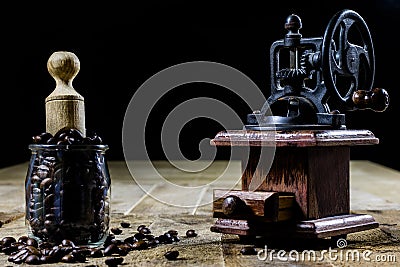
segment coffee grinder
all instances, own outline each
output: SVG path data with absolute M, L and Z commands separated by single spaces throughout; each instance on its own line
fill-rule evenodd
M 349 233 L 372 229 L 380 226 L 373 217 L 367 214 L 350 214 L 349 182 L 350 170 L 350 147 L 358 145 L 374 145 L 379 143 L 379 139 L 369 130 L 350 129 L 346 127 L 345 112 L 368 109 L 382 113 L 389 105 L 389 96 L 386 90 L 379 88 L 373 88 L 375 69 L 375 59 L 373 43 L 369 30 L 363 18 L 355 11 L 346 9 L 335 14 L 328 23 L 323 37 L 303 38 L 299 31 L 302 27 L 301 18 L 294 14 L 287 17 L 285 24 L 287 33 L 283 39 L 273 42 L 270 48 L 271 94 L 261 109 L 247 115 L 247 123 L 242 129 L 219 132 L 211 141 L 212 146 L 249 147 L 249 156 L 242 160 L 241 190 L 215 189 L 213 193 L 213 217 L 218 218 L 210 230 L 214 232 L 237 235 L 242 238 L 265 236 L 312 238 L 346 238 Z M 261 158 L 262 148 L 275 148 L 272 161 Z

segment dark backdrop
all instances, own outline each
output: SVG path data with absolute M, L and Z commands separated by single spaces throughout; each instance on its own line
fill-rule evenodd
M 122 125 L 127 105 L 138 87 L 153 75 L 167 67 L 190 61 L 214 61 L 236 68 L 248 76 L 261 88 L 267 97 L 269 93 L 269 48 L 272 42 L 283 37 L 285 33 L 283 27 L 286 17 L 292 13 L 299 15 L 303 23 L 302 33 L 304 37 L 322 37 L 329 19 L 337 12 L 345 8 L 353 9 L 362 15 L 370 29 L 375 48 L 376 64 L 375 86 L 384 88 L 389 92 L 391 99 L 389 108 L 383 113 L 364 111 L 346 115 L 347 128 L 371 129 L 380 140 L 379 145 L 352 148 L 351 158 L 371 160 L 400 170 L 395 152 L 399 149 L 396 130 L 399 115 L 397 74 L 399 61 L 397 39 L 400 16 L 400 5 L 396 0 L 356 1 L 340 1 L 267 1 L 263 4 L 255 1 L 230 2 L 210 1 L 191 1 L 138 4 L 134 2 L 123 5 L 115 3 L 77 5 L 72 3 L 42 6 L 13 3 L 1 9 L 1 100 L 0 111 L 2 124 L 1 137 L 2 142 L 1 167 L 28 161 L 30 154 L 28 147 L 32 136 L 45 131 L 44 99 L 55 87 L 55 82 L 47 71 L 46 62 L 53 52 L 63 50 L 74 52 L 80 59 L 81 69 L 73 83 L 74 87 L 85 97 L 87 129 L 96 131 L 110 147 L 108 160 L 123 160 L 122 139 Z M 251 110 L 223 88 L 207 84 L 192 84 L 176 88 L 157 103 L 148 122 L 149 132 L 149 154 L 152 159 L 164 159 L 160 138 L 161 125 L 166 115 L 180 102 L 198 96 L 212 97 L 223 101 L 234 108 L 244 120 Z M 181 138 L 182 151 L 190 160 L 199 157 L 198 141 L 206 137 L 212 138 L 222 128 L 218 123 L 199 119 L 192 122 L 182 131 Z

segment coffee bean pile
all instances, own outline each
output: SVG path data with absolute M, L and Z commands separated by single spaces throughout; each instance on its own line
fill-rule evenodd
M 54 136 L 52 134 L 45 132 L 38 135 L 32 137 L 32 142 L 35 144 L 61 145 L 99 145 L 103 143 L 102 138 L 96 134 L 98 133 L 92 132 L 88 133 L 85 138 L 82 133 L 78 130 L 73 128 L 63 128 L 58 131 Z
M 109 229 L 110 197 L 110 186 L 111 182 L 106 162 L 104 158 L 104 151 L 98 147 L 102 142 L 101 138 L 95 134 L 85 137 L 77 129 L 60 129 L 54 136 L 48 133 L 43 133 L 33 137 L 33 142 L 39 146 L 31 146 L 32 155 L 25 186 L 26 202 L 26 218 L 30 237 L 35 237 L 42 241 L 58 243 L 65 239 L 70 240 L 76 244 L 90 244 L 101 243 L 106 238 Z M 41 145 L 57 145 L 56 147 L 40 146 Z M 88 145 L 77 149 L 76 145 Z
M 81 246 L 75 244 L 71 240 L 65 239 L 58 244 L 46 241 L 38 242 L 33 238 L 26 236 L 22 236 L 17 239 L 10 236 L 3 237 L 0 241 L 0 252 L 8 255 L 8 261 L 16 264 L 20 264 L 24 263 L 32 265 L 38 265 L 48 263 L 55 263 L 59 262 L 70 263 L 82 263 L 86 262 L 88 258 L 97 258 L 106 257 L 105 262 L 108 266 L 116 266 L 123 263 L 123 256 L 126 256 L 130 251 L 137 250 L 144 250 L 153 248 L 165 244 L 170 244 L 181 241 L 177 230 L 170 230 L 160 235 L 154 235 L 148 227 L 140 224 L 137 228 L 137 232 L 123 239 L 118 238 L 116 234 L 110 232 L 107 237 L 103 245 L 95 247 Z M 165 252 L 164 257 L 170 260 L 175 260 L 180 253 L 175 250 Z M 120 228 L 110 228 L 115 230 Z

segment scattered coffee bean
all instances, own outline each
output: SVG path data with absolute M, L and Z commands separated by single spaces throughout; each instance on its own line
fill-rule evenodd
M 186 236 L 189 237 L 196 237 L 197 236 L 197 232 L 196 234 L 195 230 L 191 229 L 186 231 Z
M 145 234 L 150 234 L 151 232 L 151 230 L 147 227 L 142 227 L 139 232 L 142 234 L 147 235 Z
M 177 236 L 178 235 L 178 231 L 174 230 L 170 230 L 166 232 L 173 236 Z
M 114 267 L 115 266 L 122 264 L 124 259 L 121 257 L 110 257 L 112 258 L 108 258 L 105 260 L 105 264 L 108 266 Z
M 129 228 L 130 227 L 130 223 L 128 222 L 121 222 L 120 224 L 122 228 Z
M 110 229 L 112 233 L 118 235 L 122 233 L 122 230 L 119 228 L 112 228 Z
M 256 255 L 257 253 L 257 251 L 255 247 L 251 246 L 247 246 L 243 247 L 240 251 L 240 253 L 243 255 Z
M 99 248 L 97 248 L 93 249 L 90 253 L 90 257 L 97 258 L 103 257 L 104 255 L 104 254 L 103 250 Z
M 137 227 L 137 231 L 140 232 L 141 229 L 147 227 L 146 225 L 140 225 Z
M 139 240 L 135 242 L 129 246 L 134 250 L 142 250 L 148 248 L 148 243 L 144 240 Z
M 137 250 L 144 250 L 153 248 L 163 244 L 170 244 L 174 242 L 179 242 L 179 237 L 176 230 L 170 230 L 158 236 L 147 234 L 138 233 L 127 237 L 123 240 L 117 239 L 116 235 L 110 231 L 102 246 L 90 248 L 91 247 L 76 245 L 71 239 L 63 239 L 56 242 L 45 241 L 37 244 L 36 240 L 26 236 L 21 236 L 17 239 L 11 236 L 7 236 L 0 239 L 0 253 L 8 254 L 8 261 L 18 265 L 24 263 L 32 265 L 58 263 L 62 262 L 67 263 L 81 263 L 86 262 L 88 258 L 95 258 L 108 257 L 105 262 L 109 266 L 116 266 L 123 263 L 123 256 L 126 256 L 130 251 Z M 165 257 L 170 260 L 176 259 L 179 255 L 179 251 L 170 251 L 165 253 Z M 46 216 L 47 219 L 51 219 L 51 216 Z
M 171 260 L 176 260 L 179 255 L 179 252 L 175 250 L 171 250 L 173 251 L 167 251 L 164 255 L 166 259 Z

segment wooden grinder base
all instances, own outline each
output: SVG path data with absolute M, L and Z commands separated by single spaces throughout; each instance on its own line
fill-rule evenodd
M 375 228 L 379 226 L 372 216 L 364 214 L 350 214 L 349 177 L 350 147 L 356 145 L 367 145 L 378 144 L 379 140 L 369 130 L 299 130 L 271 132 L 263 131 L 236 130 L 218 133 L 210 144 L 217 146 L 246 147 L 249 151 L 247 158 L 242 160 L 242 193 L 246 192 L 246 198 L 242 201 L 248 206 L 252 206 L 251 193 L 266 192 L 281 194 L 292 194 L 295 200 L 290 217 L 281 220 L 269 221 L 257 216 L 249 217 L 245 215 L 241 216 L 237 214 L 233 217 L 227 216 L 221 216 L 220 207 L 221 200 L 217 199 L 214 192 L 214 217 L 218 218 L 210 231 L 243 236 L 282 236 L 312 238 L 334 237 Z M 272 160 L 264 160 L 260 155 L 263 147 L 275 147 L 275 153 Z M 251 189 L 251 183 L 253 179 L 260 182 L 256 190 Z M 265 215 L 272 213 L 264 210 Z

